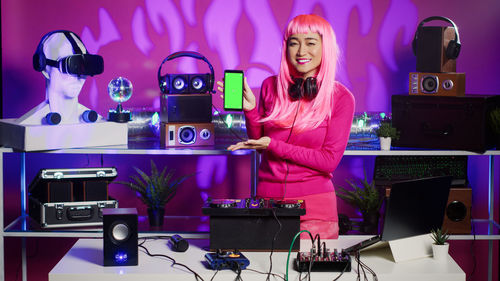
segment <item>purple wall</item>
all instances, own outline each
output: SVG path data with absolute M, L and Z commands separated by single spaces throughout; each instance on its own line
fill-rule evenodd
M 459 27 L 462 51 L 457 62 L 457 72 L 466 72 L 466 92 L 470 94 L 497 94 L 500 87 L 497 71 L 500 54 L 497 50 L 500 43 L 500 2 L 492 0 L 480 1 L 411 1 L 407 0 L 379 1 L 362 0 L 344 1 L 317 0 L 277 1 L 254 0 L 238 1 L 151 0 L 139 1 L 63 1 L 2 0 L 1 4 L 2 36 L 2 68 L 3 118 L 17 118 L 41 102 L 45 97 L 43 76 L 32 69 L 32 56 L 41 37 L 49 31 L 59 29 L 72 30 L 80 35 L 90 52 L 100 54 L 105 59 L 105 70 L 103 74 L 88 79 L 79 98 L 80 102 L 103 115 L 116 106 L 110 99 L 106 89 L 110 80 L 118 76 L 128 77 L 134 85 L 134 95 L 124 104 L 124 108 L 159 108 L 159 91 L 156 74 L 161 61 L 171 53 L 183 50 L 199 51 L 214 65 L 217 80 L 221 79 L 224 69 L 243 69 L 256 93 L 263 79 L 277 72 L 279 63 L 282 31 L 291 17 L 303 13 L 317 13 L 326 18 L 334 27 L 343 55 L 339 78 L 356 96 L 356 111 L 390 111 L 390 99 L 393 94 L 408 93 L 408 73 L 415 70 L 415 58 L 410 47 L 418 22 L 427 16 L 440 15 L 451 18 Z M 179 172 L 202 171 L 185 194 L 181 194 L 169 208 L 169 214 L 197 214 L 194 210 L 182 208 L 184 203 L 196 198 L 196 206 L 207 196 L 218 194 L 244 196 L 248 193 L 249 159 L 236 160 L 231 157 L 193 157 L 182 162 Z M 474 218 L 487 218 L 485 170 L 487 166 L 484 157 L 470 157 L 469 175 L 474 191 Z M 33 155 L 29 160 L 28 181 L 42 168 L 99 166 L 99 156 L 56 157 L 49 161 L 43 156 Z M 18 158 L 9 156 L 5 161 L 6 210 L 5 215 L 7 223 L 18 215 Z M 335 184 L 344 184 L 344 179 L 361 176 L 365 167 L 372 173 L 373 157 L 344 157 L 334 177 Z M 164 64 L 163 73 L 190 72 L 208 72 L 207 66 L 192 59 L 178 59 Z M 472 261 L 469 241 L 453 244 L 452 253 L 467 273 L 472 271 Z M 484 242 L 475 244 L 478 268 L 474 280 L 484 280 L 486 255 Z M 8 245 L 8 255 L 15 258 L 7 265 L 8 279 L 15 277 L 17 268 L 18 239 L 8 238 L 16 243 Z M 126 190 L 113 186 L 112 195 L 119 197 L 124 206 L 143 206 Z M 120 165 L 124 158 L 104 156 L 105 165 L 120 166 L 121 181 L 133 170 L 129 165 Z M 41 275 L 40 281 L 55 263 L 51 262 L 45 268 L 31 269 L 32 276 Z M 148 169 L 149 163 L 148 157 L 140 157 L 135 163 L 144 169 Z M 340 211 L 351 212 L 350 207 L 340 203 Z M 169 166 L 175 159 L 156 159 Z M 498 265 L 498 246 L 495 241 L 495 265 Z M 223 107 L 216 95 L 213 103 L 219 108 Z M 33 258 L 43 260 L 43 253 Z M 236 172 L 226 168 L 237 166 Z M 495 182 L 498 195 L 498 175 Z

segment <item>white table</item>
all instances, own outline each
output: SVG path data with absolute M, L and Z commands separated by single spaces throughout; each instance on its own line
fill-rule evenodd
M 118 280 L 122 281 L 143 280 L 153 281 L 176 280 L 195 280 L 194 275 L 181 266 L 172 266 L 172 262 L 165 258 L 149 257 L 140 249 L 138 266 L 116 267 L 102 267 L 103 254 L 102 249 L 102 239 L 80 239 L 51 271 L 49 275 L 49 281 L 85 281 L 89 280 L 96 281 L 102 280 L 109 281 Z M 379 249 L 371 251 L 363 252 L 360 259 L 374 270 L 379 280 L 409 281 L 414 280 L 440 281 L 444 280 L 451 281 L 457 280 L 464 281 L 466 277 L 464 272 L 450 256 L 447 260 L 439 261 L 429 258 L 422 258 L 411 261 L 395 263 L 388 249 Z M 208 245 L 208 240 L 199 239 L 195 240 L 189 240 L 190 246 L 187 252 L 179 253 L 171 251 L 164 240 L 149 240 L 144 244 L 152 254 L 165 254 L 188 266 L 205 280 L 210 280 L 216 271 L 206 268 L 204 261 L 205 249 Z M 267 273 L 269 269 L 269 252 L 244 252 L 245 256 L 251 261 L 247 269 L 251 269 Z M 286 272 L 286 267 L 287 252 L 275 252 L 272 257 L 273 263 L 273 273 L 284 276 Z M 347 236 L 334 240 L 326 241 L 329 249 L 347 247 L 364 238 L 359 236 L 354 237 Z M 312 272 L 311 280 L 332 280 L 340 273 L 336 272 Z M 267 275 L 245 270 L 241 274 L 242 280 L 265 280 Z M 237 274 L 230 270 L 220 270 L 213 280 L 234 280 Z M 356 280 L 356 273 L 357 265 L 353 258 L 352 271 L 344 273 L 340 280 Z M 294 270 L 291 264 L 297 253 L 291 253 L 288 280 L 299 280 L 299 273 Z M 301 243 L 301 250 L 308 249 L 310 243 Z M 272 276 L 270 280 L 284 280 Z M 368 280 L 372 280 L 372 276 L 368 274 Z

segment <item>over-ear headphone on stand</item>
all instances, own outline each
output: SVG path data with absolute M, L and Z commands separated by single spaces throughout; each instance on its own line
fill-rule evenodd
M 158 70 L 158 80 L 160 89 L 162 93 L 169 94 L 192 93 L 203 93 L 208 92 L 215 93 L 214 89 L 214 70 L 211 64 L 204 56 L 199 53 L 191 51 L 180 51 L 170 55 L 163 60 Z M 161 75 L 161 70 L 164 63 L 180 57 L 190 57 L 205 61 L 210 69 L 210 74 L 171 74 Z
M 453 26 L 455 34 L 455 40 L 450 40 L 446 49 L 446 55 L 448 59 L 454 59 L 458 58 L 461 49 L 461 45 L 459 37 L 458 29 L 454 22 L 450 19 L 445 17 L 439 16 L 432 16 L 425 19 L 420 22 L 416 31 L 412 44 L 413 53 L 416 55 L 417 53 L 417 41 L 422 28 L 425 23 L 435 20 L 443 21 L 449 23 Z
M 292 78 L 294 83 L 289 86 L 289 96 L 293 101 L 301 99 L 310 100 L 314 99 L 317 95 L 318 88 L 317 85 L 317 79 L 314 77 L 309 77 L 304 80 L 303 78 Z

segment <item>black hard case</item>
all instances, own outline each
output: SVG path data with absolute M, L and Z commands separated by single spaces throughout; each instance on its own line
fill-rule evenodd
M 393 142 L 393 146 L 435 149 L 467 150 L 477 152 L 483 152 L 494 147 L 496 143 L 496 139 L 489 123 L 489 113 L 496 108 L 500 108 L 500 95 L 489 96 L 479 95 L 467 95 L 463 97 L 424 96 L 392 95 L 392 123 L 400 132 L 400 139 Z

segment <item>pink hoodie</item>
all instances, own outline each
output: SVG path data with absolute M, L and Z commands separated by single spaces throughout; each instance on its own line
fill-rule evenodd
M 266 79 L 262 85 L 259 106 L 249 111 L 245 111 L 247 133 L 250 139 L 258 139 L 263 136 L 271 137 L 271 142 L 266 150 L 262 152 L 262 158 L 259 170 L 259 180 L 257 190 L 257 196 L 261 197 L 288 198 L 334 191 L 331 180 L 333 172 L 342 158 L 348 140 L 353 118 L 355 101 L 353 96 L 347 88 L 337 82 L 334 94 L 334 105 L 330 119 L 324 121 L 315 129 L 298 133 L 295 129 L 287 143 L 291 128 L 280 128 L 268 123 L 262 123 L 258 121 L 269 113 L 272 108 L 276 93 L 276 75 Z M 297 119 L 301 117 L 299 112 Z

